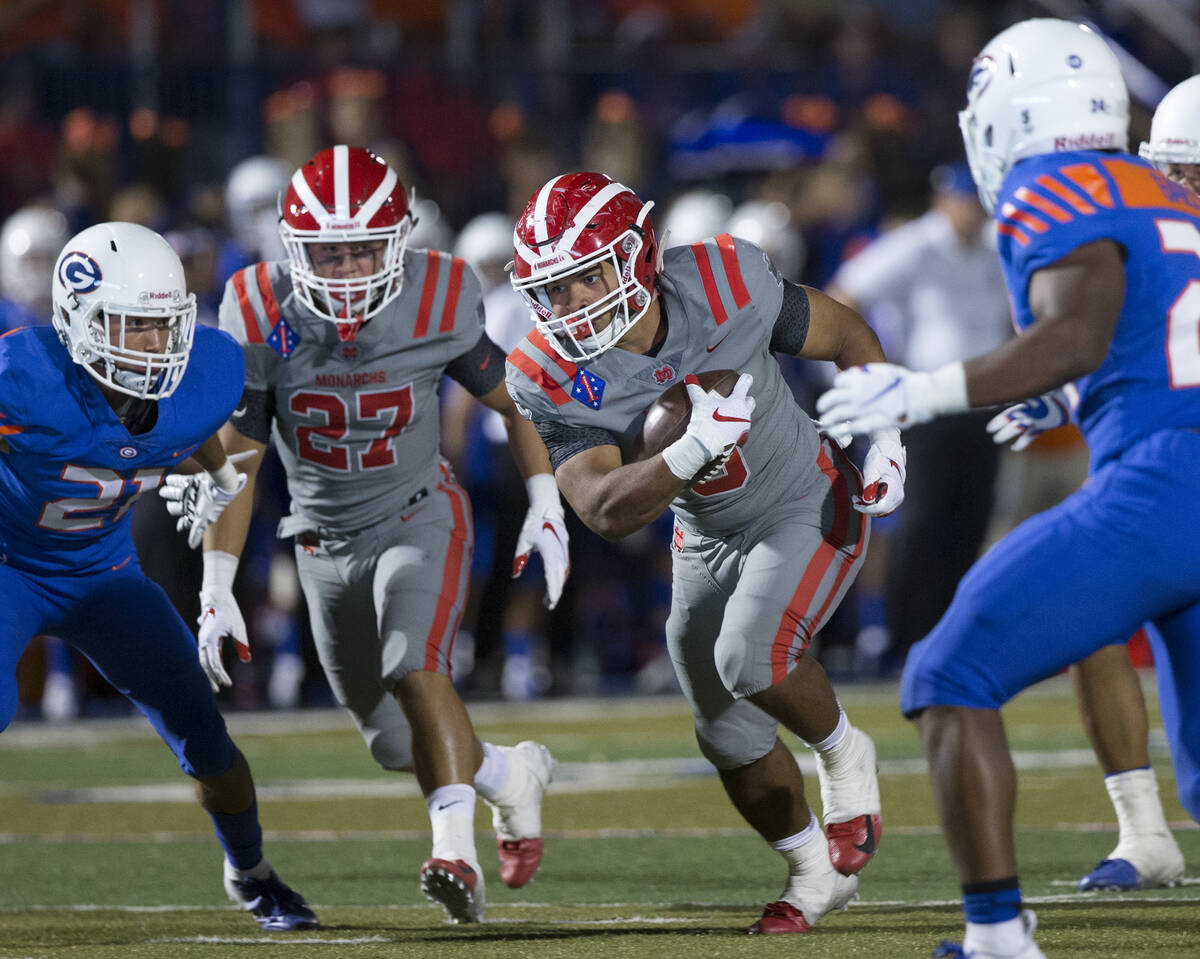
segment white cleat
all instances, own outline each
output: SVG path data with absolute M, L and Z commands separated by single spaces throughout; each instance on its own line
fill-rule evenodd
M 1140 835 L 1119 843 L 1110 855 L 1099 862 L 1095 868 L 1080 880 L 1078 887 L 1080 891 L 1122 891 L 1176 886 L 1183 880 L 1185 869 L 1184 857 L 1173 836 L 1168 832 L 1163 834 Z
M 846 740 L 836 749 L 837 757 L 815 754 L 822 802 L 822 816 L 832 864 L 839 873 L 847 876 L 859 873 L 876 853 L 882 830 L 881 807 L 874 742 L 866 733 L 853 726 L 847 732 Z
M 932 954 L 932 959 L 1047 959 L 1031 936 L 1036 928 L 1036 915 L 1030 910 L 1025 910 L 1020 914 L 1025 928 L 1025 939 L 1016 952 L 998 952 L 985 950 L 972 945 L 967 936 L 962 945 L 945 940 L 940 945 Z
M 492 809 L 493 825 L 497 838 L 500 879 L 511 888 L 521 888 L 530 881 L 540 865 L 543 853 L 541 810 L 544 793 L 553 776 L 554 761 L 546 746 L 532 741 L 524 741 L 513 747 L 497 747 L 505 753 L 508 761 L 508 773 L 505 783 L 492 801 L 485 800 Z

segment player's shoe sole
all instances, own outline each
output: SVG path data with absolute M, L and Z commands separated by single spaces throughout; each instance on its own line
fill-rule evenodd
M 433 858 L 426 861 L 420 868 L 419 883 L 422 893 L 432 901 L 444 907 L 451 922 L 460 923 L 482 922 L 485 907 L 484 882 L 482 874 L 464 860 L 450 860 Z

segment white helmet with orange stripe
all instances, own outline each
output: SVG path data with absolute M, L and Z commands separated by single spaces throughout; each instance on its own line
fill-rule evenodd
M 648 216 L 654 203 L 643 203 L 632 190 L 601 173 L 581 172 L 554 177 L 534 193 L 513 229 L 514 259 L 511 284 L 532 309 L 535 325 L 561 356 L 575 363 L 594 358 L 614 346 L 649 309 L 654 298 L 661 266 L 654 227 Z M 570 276 L 598 268 L 611 269 L 612 286 L 603 296 L 577 309 L 558 315 L 551 301 L 553 287 Z
M 983 205 L 991 213 L 1005 176 L 1018 160 L 1041 154 L 1075 150 L 1127 149 L 1129 113 L 1128 96 L 1117 58 L 1099 33 L 1081 23 L 1051 19 L 1033 19 L 1017 23 L 995 36 L 975 59 L 970 74 L 966 108 L 958 114 L 968 160 Z
M 366 149 L 340 145 L 321 151 L 294 173 L 283 200 L 281 231 L 297 296 L 318 316 L 337 323 L 341 339 L 352 339 L 360 326 L 398 296 L 403 283 L 403 256 L 413 222 L 402 182 L 384 160 Z

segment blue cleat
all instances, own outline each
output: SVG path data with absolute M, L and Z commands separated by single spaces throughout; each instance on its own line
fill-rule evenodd
M 1094 869 L 1079 881 L 1078 890 L 1082 892 L 1106 890 L 1119 891 L 1137 890 L 1141 886 L 1138 870 L 1126 859 L 1102 859 Z
M 286 931 L 309 930 L 319 928 L 318 920 L 301 895 L 285 884 L 273 870 L 266 879 L 239 878 L 226 861 L 224 880 L 225 889 L 230 898 L 253 916 L 262 928 L 269 931 Z
M 943 940 L 931 955 L 931 959 L 963 959 L 966 955 L 961 945 L 949 940 Z

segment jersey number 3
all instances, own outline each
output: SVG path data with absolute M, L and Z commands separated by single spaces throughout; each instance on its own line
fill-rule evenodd
M 1189 280 L 1180 296 L 1172 304 L 1168 312 L 1167 339 L 1167 358 L 1170 386 L 1176 390 L 1200 386 L 1200 280 Z M 1155 220 L 1164 252 L 1190 253 L 1200 259 L 1200 230 L 1191 222 L 1180 220 Z
M 289 406 L 293 414 L 300 416 L 315 414 L 323 421 L 320 425 L 301 425 L 296 427 L 297 451 L 300 458 L 333 470 L 345 472 L 351 469 L 351 446 L 343 441 L 351 427 L 349 404 L 342 395 L 330 392 L 304 391 L 292 395 Z M 376 433 L 368 447 L 357 451 L 357 467 L 361 470 L 392 466 L 397 460 L 392 440 L 401 433 L 411 420 L 413 410 L 412 384 L 396 389 L 357 393 L 354 398 L 356 419 L 353 425 L 357 430 Z

